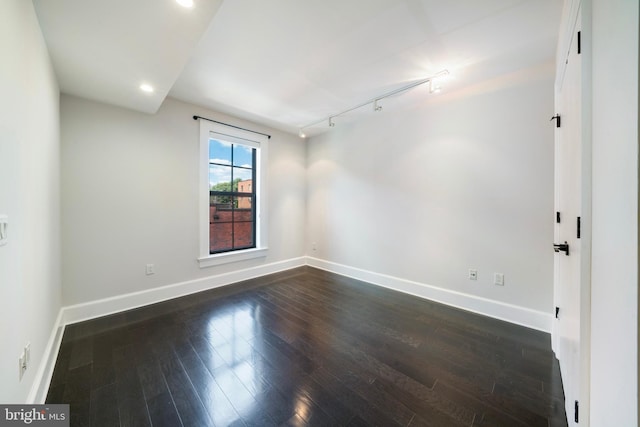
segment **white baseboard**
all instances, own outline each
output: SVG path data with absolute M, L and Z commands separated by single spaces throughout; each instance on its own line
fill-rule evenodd
M 43 404 L 45 402 L 61 343 L 64 330 L 64 325 L 62 324 L 63 312 L 61 308 L 54 324 L 41 361 L 36 372 L 32 386 L 27 398 L 27 404 Z
M 187 295 L 205 290 L 211 289 L 271 274 L 306 265 L 306 257 L 292 259 L 190 281 L 183 282 L 166 286 L 65 307 L 61 308 L 54 324 L 41 362 L 36 373 L 35 378 L 27 398 L 27 404 L 43 404 L 46 399 L 66 325 L 123 311 Z
M 459 292 L 369 271 L 332 262 L 311 257 L 307 257 L 307 265 L 324 270 L 366 282 L 451 306 L 545 332 L 551 332 L 553 318 L 551 313 L 547 313 Z
M 80 304 L 64 307 L 62 320 L 63 324 L 71 324 L 128 310 L 211 289 L 255 278 L 306 265 L 306 257 L 301 257 L 250 268 L 183 282 L 146 290 L 112 297 Z
M 307 265 L 324 270 L 451 306 L 550 333 L 553 319 L 551 314 L 428 285 L 416 282 L 310 257 L 300 257 L 283 261 L 194 280 L 65 307 L 60 310 L 28 397 L 28 403 L 44 403 L 53 373 L 63 334 L 65 325 L 104 316 L 235 283 Z
M 60 326 L 120 312 L 194 293 L 227 285 L 306 265 L 350 277 L 377 285 L 473 312 L 550 333 L 553 322 L 552 314 L 459 292 L 340 264 L 311 257 L 300 257 L 292 259 L 184 282 L 70 306 L 63 307 Z

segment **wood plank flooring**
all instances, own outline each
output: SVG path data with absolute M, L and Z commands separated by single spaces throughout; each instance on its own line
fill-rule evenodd
M 77 324 L 66 328 L 46 402 L 71 404 L 71 426 L 82 426 L 421 426 L 567 426 L 558 363 L 550 348 L 550 335 L 488 318 L 308 267 L 305 267 Z

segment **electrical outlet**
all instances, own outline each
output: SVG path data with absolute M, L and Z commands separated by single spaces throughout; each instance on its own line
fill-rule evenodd
M 146 267 L 146 275 L 151 275 L 155 274 L 155 268 L 154 264 L 147 264 Z
M 478 276 L 478 271 L 475 269 L 469 269 L 468 274 L 469 281 L 470 280 L 477 280 Z
M 26 355 L 24 351 L 23 349 L 23 351 L 19 357 L 19 380 L 21 381 L 25 372 L 27 368 L 26 359 Z
M 24 350 L 25 358 L 25 362 L 27 366 L 30 364 L 31 357 L 30 356 L 30 343 L 27 343 Z
M 504 274 L 502 273 L 494 273 L 494 284 L 500 286 L 504 286 Z
M 6 215 L 0 215 L 0 246 L 6 245 L 8 241 L 8 216 Z

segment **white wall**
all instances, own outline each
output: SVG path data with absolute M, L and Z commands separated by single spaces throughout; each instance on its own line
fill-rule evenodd
M 62 208 L 64 305 L 71 305 L 159 287 L 304 256 L 305 184 L 305 143 L 295 136 L 229 117 L 172 99 L 166 99 L 157 114 L 149 115 L 64 95 L 61 102 L 62 130 Z M 269 253 L 266 259 L 253 260 L 200 269 L 196 260 L 199 256 L 198 213 L 199 123 L 191 118 L 195 114 L 271 134 L 269 145 L 268 187 L 269 195 Z M 155 275 L 145 276 L 146 263 L 155 263 Z
M 553 66 L 549 64 L 493 80 L 458 93 L 442 94 L 414 108 L 397 111 L 387 108 L 373 118 L 335 128 L 310 140 L 308 146 L 308 254 L 320 259 L 451 291 L 550 314 L 552 310 L 553 282 L 553 126 L 548 123 L 553 111 Z M 493 272 L 505 273 L 505 287 L 493 285 Z M 478 269 L 478 282 L 467 279 L 468 268 Z
M 0 108 L 0 213 L 9 215 L 9 243 L 0 250 L 0 403 L 24 403 L 35 378 L 61 305 L 60 267 L 59 144 L 59 91 L 32 3 L 24 0 L 5 0 L 0 3 Z M 18 358 L 27 341 L 31 343 L 31 364 L 23 379 L 19 382 Z
M 638 343 L 637 339 L 638 255 L 638 23 L 639 13 L 637 0 L 593 0 L 593 110 L 592 133 L 593 155 L 593 198 L 591 360 L 591 426 L 637 426 L 637 395 Z

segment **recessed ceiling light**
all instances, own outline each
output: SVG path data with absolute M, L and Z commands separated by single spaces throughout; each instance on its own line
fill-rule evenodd
M 150 93 L 154 92 L 154 88 L 151 85 L 144 83 L 142 84 L 139 87 L 143 92 Z
M 186 8 L 192 8 L 194 5 L 194 1 L 192 0 L 176 0 L 177 3 L 182 6 Z

